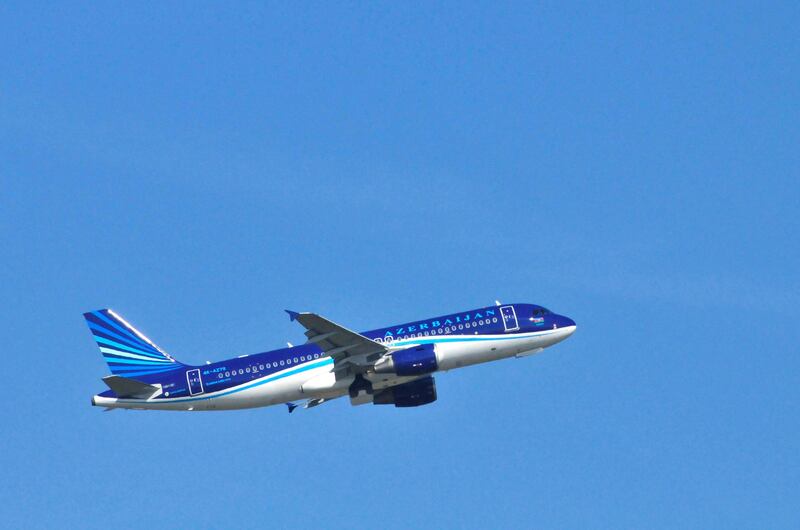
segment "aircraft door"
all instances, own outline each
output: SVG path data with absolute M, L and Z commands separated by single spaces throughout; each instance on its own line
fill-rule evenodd
M 506 332 L 511 331 L 518 330 L 519 326 L 516 314 L 513 306 L 501 306 L 501 312 L 503 320 L 504 328 Z
M 187 381 L 189 388 L 190 395 L 200 394 L 204 392 L 201 377 L 199 369 L 194 369 L 186 372 Z

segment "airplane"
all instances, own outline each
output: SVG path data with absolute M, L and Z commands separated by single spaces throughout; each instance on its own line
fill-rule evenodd
M 527 303 L 502 305 L 497 301 L 495 305 L 357 333 L 314 313 L 286 311 L 291 319 L 305 328 L 306 344 L 244 356 L 198 366 L 183 364 L 168 354 L 111 309 L 102 309 L 85 313 L 85 320 L 112 374 L 102 379 L 109 388 L 91 398 L 92 405 L 107 408 L 201 411 L 241 409 L 286 404 L 290 413 L 298 407 L 311 408 L 339 397 L 348 396 L 352 405 L 372 404 L 416 407 L 434 402 L 437 398 L 434 373 L 512 357 L 526 357 L 564 340 L 576 331 L 576 323 L 568 317 L 554 313 L 541 306 Z

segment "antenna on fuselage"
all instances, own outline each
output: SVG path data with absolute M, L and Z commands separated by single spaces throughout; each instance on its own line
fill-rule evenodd
M 293 347 L 293 344 L 291 342 L 287 342 L 288 347 L 291 348 Z
M 501 306 L 501 302 L 499 300 L 495 300 L 496 307 L 497 306 Z

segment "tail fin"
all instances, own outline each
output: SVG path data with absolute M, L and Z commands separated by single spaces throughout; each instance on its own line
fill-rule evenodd
M 83 314 L 101 352 L 113 374 L 128 377 L 145 376 L 180 369 L 184 366 L 162 350 L 141 333 L 110 309 L 102 309 Z

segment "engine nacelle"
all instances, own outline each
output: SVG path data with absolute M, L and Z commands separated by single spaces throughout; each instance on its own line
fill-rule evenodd
M 433 344 L 425 344 L 397 351 L 392 353 L 375 364 L 374 369 L 375 373 L 384 374 L 395 374 L 401 376 L 412 376 L 428 374 L 437 370 L 438 366 Z
M 377 393 L 373 397 L 374 405 L 391 404 L 397 407 L 416 407 L 434 402 L 437 397 L 434 377 L 429 376 L 424 378 L 388 388 Z

